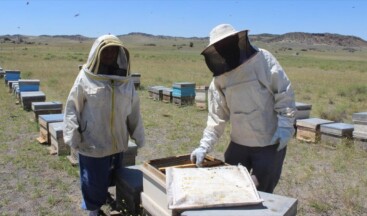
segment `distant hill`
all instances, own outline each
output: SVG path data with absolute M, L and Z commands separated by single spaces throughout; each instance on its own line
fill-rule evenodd
M 266 35 L 269 37 L 264 37 L 263 41 L 269 43 L 278 42 L 297 43 L 311 45 L 328 45 L 332 46 L 355 47 L 367 47 L 367 41 L 355 36 L 348 36 L 336 34 L 326 33 L 312 33 L 296 32 L 291 33 L 287 33 L 282 35 L 274 36 Z
M 283 34 L 282 35 L 270 34 L 266 34 L 250 35 L 251 41 L 260 41 L 266 43 L 278 43 L 297 44 L 310 46 L 311 45 L 326 45 L 330 46 L 353 47 L 367 47 L 367 41 L 355 36 L 342 35 L 329 33 L 316 33 L 294 32 Z M 71 40 L 80 42 L 88 40 L 95 39 L 79 35 L 44 35 L 36 36 L 14 35 L 4 35 L 0 37 L 0 43 L 6 42 L 19 43 L 42 43 L 42 39 L 47 39 L 48 42 L 51 39 L 56 39 Z M 158 40 L 158 41 L 165 40 L 194 40 L 207 41 L 209 37 L 178 37 L 158 35 L 154 35 L 143 33 L 137 32 L 133 32 L 128 34 L 122 35 L 118 35 L 118 37 L 125 38 L 131 41 L 139 42 L 144 43 L 153 43 Z

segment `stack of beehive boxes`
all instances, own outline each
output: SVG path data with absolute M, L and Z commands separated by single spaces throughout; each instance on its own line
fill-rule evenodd
M 189 105 L 193 105 L 195 102 L 195 88 L 196 84 L 191 82 L 178 82 L 173 84 L 173 94 L 172 92 L 173 99 L 173 103 L 179 106 Z
M 310 118 L 308 119 L 300 119 L 296 120 L 296 124 L 297 130 L 296 138 L 301 141 L 316 143 L 320 140 L 321 137 L 320 126 L 324 124 L 333 123 L 333 121 L 317 118 Z
M 360 113 L 355 113 L 352 115 L 352 119 L 354 124 L 354 129 L 353 133 L 354 143 L 359 146 L 366 151 L 367 151 L 367 112 L 358 112 Z
M 47 114 L 43 115 L 39 115 L 38 118 L 38 119 L 40 130 L 40 136 L 36 139 L 42 144 L 50 144 L 51 142 L 51 136 L 49 132 L 49 127 L 50 123 L 59 122 L 63 122 L 64 115 L 62 114 Z
M 342 123 L 332 123 L 328 124 L 324 124 L 320 126 L 321 137 L 321 141 L 330 144 L 334 146 L 345 143 L 351 140 L 354 127 L 352 124 Z

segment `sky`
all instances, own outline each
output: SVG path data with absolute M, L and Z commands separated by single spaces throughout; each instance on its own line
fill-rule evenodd
M 291 32 L 324 33 L 333 33 L 345 35 L 352 35 L 367 40 L 367 0 L 0 0 L 0 35 L 19 34 L 32 36 L 45 35 L 73 35 L 78 34 L 90 37 L 97 37 L 104 34 L 121 35 L 136 32 L 158 35 L 185 37 L 207 37 L 211 29 L 221 23 L 229 23 L 237 30 L 250 30 L 248 34 L 259 34 L 263 33 L 280 34 Z

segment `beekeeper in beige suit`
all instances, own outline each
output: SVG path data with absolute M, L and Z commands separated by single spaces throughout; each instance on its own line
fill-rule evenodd
M 248 30 L 236 31 L 230 24 L 222 24 L 215 27 L 210 33 L 210 42 L 203 52 L 207 66 L 213 74 L 213 79 L 209 87 L 208 96 L 208 106 L 209 110 L 207 124 L 200 142 L 200 146 L 191 153 L 191 160 L 200 166 L 208 152 L 212 151 L 214 145 L 225 130 L 225 123 L 229 121 L 231 125 L 231 141 L 224 154 L 225 162 L 233 165 L 242 164 L 257 178 L 259 184 L 257 190 L 272 193 L 280 178 L 284 159 L 286 154 L 287 145 L 294 133 L 294 127 L 295 101 L 291 83 L 281 66 L 273 55 L 268 51 L 251 45 L 248 38 Z
M 83 65 L 70 91 L 66 104 L 64 122 L 65 122 L 64 135 L 64 142 L 79 152 L 79 161 L 81 188 L 83 197 L 82 208 L 90 211 L 88 215 L 97 215 L 101 213 L 100 207 L 105 204 L 108 197 L 108 187 L 113 185 L 113 174 L 122 164 L 123 152 L 127 151 L 129 138 L 130 137 L 134 140 L 138 147 L 143 147 L 145 140 L 142 118 L 140 112 L 140 106 L 139 97 L 135 89 L 133 81 L 130 77 L 130 68 L 129 53 L 120 40 L 116 36 L 110 35 L 104 35 L 96 39 L 90 51 L 87 63 Z

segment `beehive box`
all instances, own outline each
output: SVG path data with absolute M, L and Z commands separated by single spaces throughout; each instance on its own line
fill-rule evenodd
M 20 98 L 18 97 L 19 95 L 19 84 L 17 83 L 13 83 L 12 86 L 12 93 L 15 98 Z
M 349 140 L 353 137 L 353 133 L 354 127 L 352 124 L 342 123 L 332 123 L 328 124 L 324 124 L 320 126 L 321 137 L 321 141 L 330 144 L 334 146 L 344 143 Z
M 182 156 L 172 157 L 160 159 L 152 160 L 144 163 L 140 168 L 143 173 L 143 191 L 141 194 L 141 201 L 144 211 L 148 213 L 148 215 L 158 216 L 187 215 L 193 216 L 198 215 L 202 216 L 211 215 L 223 216 L 224 215 L 261 216 L 265 215 L 290 216 L 296 215 L 297 211 L 297 199 L 282 196 L 263 192 L 259 192 L 260 197 L 265 201 L 262 204 L 239 207 L 214 208 L 179 210 L 173 210 L 168 209 L 168 203 L 166 191 L 166 187 L 165 168 L 170 167 L 176 167 L 180 166 L 185 167 L 192 167 L 188 154 Z M 210 156 L 207 156 L 205 162 L 212 167 L 225 165 L 225 163 Z
M 122 211 L 127 210 L 128 215 L 141 215 L 141 211 L 142 209 L 140 205 L 141 203 L 140 194 L 143 190 L 143 175 L 139 168 L 140 167 L 136 165 L 134 166 L 123 167 L 117 171 L 116 178 L 115 180 L 116 184 L 116 206 L 117 210 Z
M 20 92 L 20 98 L 21 104 L 24 110 L 31 110 L 31 106 L 32 102 L 44 102 L 46 99 L 46 95 L 41 91 L 32 91 L 28 92 Z
M 301 141 L 304 141 L 313 143 L 317 143 L 320 139 L 321 137 L 320 126 L 324 124 L 333 123 L 333 121 L 317 118 L 310 118 L 308 119 L 304 119 L 296 120 L 296 125 L 297 131 L 296 138 Z
M 140 87 L 141 81 L 141 74 L 139 73 L 133 73 L 132 72 L 131 77 L 134 83 L 135 88 L 138 89 Z
M 9 84 L 8 83 L 8 81 L 16 81 L 20 79 L 21 77 L 21 72 L 17 70 L 6 70 L 5 73 L 5 77 L 4 82 L 5 80 L 5 85 Z
M 195 97 L 195 88 L 196 84 L 191 82 L 176 82 L 178 83 L 174 83 L 172 87 L 173 91 L 172 96 L 175 97 Z
M 40 87 L 40 80 L 36 79 L 19 79 L 18 81 L 19 87 L 19 91 L 23 92 L 24 91 L 39 91 Z
M 78 159 L 79 161 L 78 151 L 76 149 L 70 148 L 70 155 L 67 156 L 67 158 L 73 166 L 77 166 L 79 164 Z
M 162 94 L 162 90 L 159 90 L 165 88 L 164 86 L 150 86 L 152 87 L 148 87 L 149 98 L 154 99 L 152 100 L 157 100 L 162 99 L 163 95 Z
M 48 102 L 44 101 L 45 102 L 33 102 L 31 103 L 31 107 L 34 113 L 34 117 L 35 121 L 38 121 L 38 117 L 39 115 L 50 114 L 58 114 L 62 113 L 62 110 L 63 106 L 61 102 L 56 101 L 52 101 Z
M 9 83 L 7 84 L 8 86 L 8 92 L 11 93 L 12 93 L 12 89 L 13 85 L 18 84 L 18 81 L 11 80 L 7 82 Z
M 163 96 L 162 101 L 168 103 L 172 103 L 172 93 L 173 89 L 171 88 L 164 88 L 162 92 Z
M 352 114 L 352 118 L 354 125 L 353 137 L 355 137 L 359 139 L 367 139 L 367 112 L 361 112 L 357 113 Z
M 195 100 L 196 106 L 200 109 L 207 109 L 208 105 L 208 86 L 198 86 L 195 91 L 196 91 L 195 96 Z
M 147 199 L 143 199 L 143 194 L 142 197 L 142 206 L 148 208 L 149 213 L 159 216 L 164 215 L 172 215 L 175 213 L 168 209 L 168 203 L 166 194 L 165 175 L 165 169 L 168 167 L 195 167 L 195 164 L 192 164 L 190 160 L 190 155 L 180 155 L 182 156 L 177 156 L 159 159 L 151 160 L 143 163 L 141 169 L 143 173 L 143 188 L 144 194 L 148 199 Z M 210 156 L 206 156 L 204 163 L 208 166 L 218 166 L 226 164 L 223 161 L 216 159 Z M 150 208 L 151 204 L 150 205 L 149 199 L 155 200 L 153 204 L 157 206 L 154 211 Z M 156 212 L 158 214 L 153 214 Z
M 63 155 L 69 155 L 70 153 L 70 147 L 64 143 L 63 134 L 64 123 L 62 122 L 56 122 L 52 123 L 49 123 L 49 132 L 51 141 L 50 143 L 51 145 L 49 149 L 50 150 L 50 154 L 54 155 L 55 154 L 60 156 Z
M 49 132 L 49 125 L 50 123 L 59 122 L 63 122 L 64 115 L 62 114 L 46 114 L 44 115 L 39 115 L 38 121 L 40 129 L 40 136 L 36 139 L 42 144 L 50 144 L 51 142 L 51 135 Z
M 297 111 L 296 109 L 295 119 L 306 119 L 310 117 L 310 113 L 312 108 L 312 105 L 299 102 L 297 102 L 295 103 L 296 107 Z

